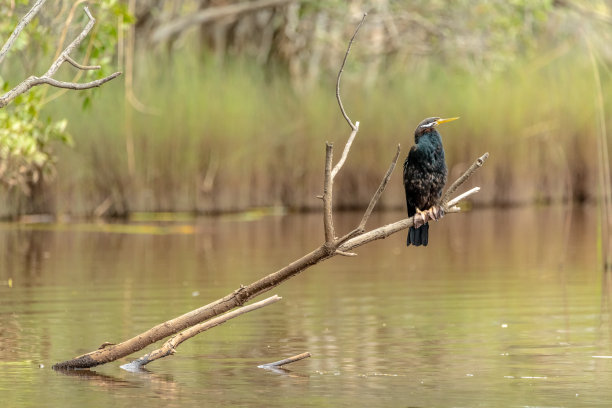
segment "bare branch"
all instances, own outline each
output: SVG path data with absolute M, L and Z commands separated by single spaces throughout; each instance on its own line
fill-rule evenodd
M 340 81 L 343 70 L 351 48 L 353 42 L 355 38 L 367 15 L 365 12 L 351 39 L 350 40 L 342 63 L 338 74 L 336 86 L 336 97 L 342 114 L 345 119 L 348 123 L 352 130 L 355 132 L 357 131 L 357 127 L 352 123 L 350 119 L 346 113 L 341 100 L 340 93 Z
M 83 70 L 97 70 L 101 68 L 101 66 L 97 65 L 92 66 L 88 65 L 83 65 L 78 63 L 68 55 L 65 55 L 65 60 L 75 67 L 75 68 Z
M 401 149 L 398 144 L 396 153 L 389 168 L 378 189 L 372 198 L 367 208 L 357 229 L 361 231 L 365 231 L 365 226 L 368 220 L 368 219 L 386 187 L 394 169 L 397 163 Z
M 465 192 L 454 198 L 446 203 L 446 206 L 450 208 L 454 207 L 457 203 L 471 195 L 480 191 L 480 187 L 475 187 Z
M 349 257 L 353 257 L 358 255 L 356 253 L 340 251 L 341 250 L 337 250 L 334 252 L 338 255 Z
M 0 64 L 2 63 L 6 55 L 12 46 L 14 42 L 19 35 L 22 31 L 30 22 L 36 15 L 42 7 L 47 0 L 38 0 L 34 5 L 29 11 L 20 21 L 0 51 Z
M 76 90 L 83 90 L 98 87 L 120 75 L 121 75 L 121 72 L 116 72 L 108 76 L 100 79 L 85 83 L 77 83 L 60 81 L 49 77 L 40 77 L 32 76 L 23 81 L 14 88 L 0 97 L 0 108 L 4 107 L 14 100 L 18 96 L 26 92 L 35 86 L 47 84 L 55 87 Z
M 329 143 L 326 143 L 326 158 L 325 165 L 324 188 L 323 196 L 324 212 L 324 222 L 325 242 L 330 243 L 334 241 L 335 237 L 335 233 L 333 223 L 332 209 L 333 201 L 333 194 L 332 190 L 333 186 L 332 170 L 333 152 L 333 144 Z
M 53 63 L 47 71 L 42 77 L 52 77 L 73 50 L 80 45 L 80 44 L 85 38 L 89 33 L 95 24 L 95 20 L 91 14 L 87 6 L 85 5 L 84 10 L 86 14 L 89 18 L 88 22 L 79 35 L 70 43 Z
M 258 368 L 267 368 L 278 367 L 299 361 L 303 359 L 311 357 L 311 353 L 309 352 L 305 352 L 282 360 L 270 363 L 259 365 Z
M 137 371 L 147 364 L 158 359 L 174 354 L 178 346 L 185 341 L 202 332 L 222 324 L 233 318 L 237 317 L 241 315 L 280 301 L 283 298 L 275 295 L 268 298 L 250 305 L 244 306 L 215 318 L 193 326 L 177 334 L 164 343 L 162 347 L 149 353 L 142 357 L 127 364 L 120 367 L 129 371 Z
M 60 81 L 52 78 L 64 61 L 67 61 L 76 68 L 84 70 L 99 69 L 99 66 L 87 66 L 76 63 L 69 55 L 83 40 L 89 33 L 94 25 L 95 21 L 88 8 L 84 6 L 84 11 L 88 17 L 89 21 L 79 35 L 63 50 L 44 75 L 40 77 L 35 76 L 31 76 L 23 81 L 0 97 L 0 108 L 4 107 L 14 100 L 17 96 L 30 90 L 32 87 L 45 84 L 60 88 L 78 90 L 90 89 L 101 85 L 115 78 L 122 73 L 116 72 L 106 77 L 85 83 L 80 83 Z M 38 2 L 35 7 L 39 5 Z
M 466 172 L 461 176 L 448 188 L 443 197 L 441 201 L 441 206 L 444 207 L 447 202 L 452 194 L 479 168 L 484 164 L 490 153 L 486 152 L 474 162 Z
M 347 142 L 345 145 L 341 158 L 332 171 L 331 175 L 332 181 L 345 163 L 345 162 L 351 147 L 359 128 L 359 120 L 355 124 Z

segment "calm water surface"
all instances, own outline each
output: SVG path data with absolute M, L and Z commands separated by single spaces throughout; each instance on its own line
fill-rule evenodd
M 591 208 L 480 210 L 450 217 L 430 227 L 430 247 L 406 249 L 404 232 L 358 249 L 358 258 L 335 258 L 306 271 L 269 293 L 282 295 L 283 301 L 233 320 L 182 344 L 175 355 L 150 364 L 146 373 L 131 373 L 118 368 L 129 359 L 84 371 L 54 372 L 50 365 L 95 349 L 104 341 L 117 342 L 133 336 L 156 324 L 212 301 L 273 271 L 317 246 L 323 236 L 320 215 L 206 218 L 184 223 L 135 223 L 127 225 L 1 225 L 0 232 L 0 406 L 13 407 L 95 406 L 100 407 L 185 407 L 194 406 L 311 407 L 374 406 L 397 407 L 546 407 L 611 406 L 612 398 L 612 354 L 609 298 L 612 286 L 599 267 L 596 219 Z M 288 366 L 289 372 L 271 372 L 256 366 L 307 351 L 313 357 Z M 403 214 L 387 213 L 371 218 L 371 226 L 398 220 Z M 360 214 L 341 214 L 337 228 L 347 230 Z

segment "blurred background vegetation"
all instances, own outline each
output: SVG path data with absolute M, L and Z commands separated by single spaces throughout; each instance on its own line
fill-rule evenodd
M 75 56 L 81 62 L 103 65 L 103 70 L 84 74 L 63 66 L 58 79 L 75 80 L 80 75 L 104 76 L 118 68 L 124 75 L 96 90 L 80 92 L 36 89 L 0 112 L 0 216 L 15 216 L 27 213 L 85 216 L 123 216 L 142 211 L 213 213 L 276 205 L 291 210 L 320 208 L 325 140 L 341 145 L 350 134 L 335 101 L 335 78 L 349 38 L 365 10 L 369 15 L 354 45 L 342 78 L 343 103 L 352 120 L 362 122 L 359 134 L 336 188 L 336 202 L 342 209 L 365 206 L 389 164 L 399 142 L 406 157 L 417 122 L 428 116 L 461 116 L 461 120 L 442 128 L 451 178 L 458 175 L 478 156 L 488 150 L 492 156 L 473 182 L 483 188 L 475 203 L 497 206 L 591 201 L 602 195 L 602 149 L 607 149 L 605 126 L 611 116 L 612 2 L 567 0 L 347 0 L 314 1 L 268 0 L 234 1 L 225 0 L 107 0 L 89 3 L 98 24 Z M 5 91 L 29 75 L 44 73 L 56 53 L 83 28 L 83 2 L 48 1 L 36 20 L 28 26 L 0 68 L 0 81 Z M 29 8 L 28 2 L 0 0 L 2 42 Z M 388 208 L 402 208 L 404 199 L 398 170 L 381 204 Z

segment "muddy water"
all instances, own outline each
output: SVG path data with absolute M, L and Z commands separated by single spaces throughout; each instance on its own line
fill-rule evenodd
M 128 224 L 2 225 L 0 231 L 0 397 L 4 407 L 76 406 L 151 407 L 224 406 L 308 407 L 367 406 L 439 407 L 608 406 L 612 400 L 612 354 L 609 297 L 612 285 L 599 267 L 596 219 L 591 209 L 539 209 L 483 210 L 449 217 L 431 226 L 429 248 L 406 248 L 403 233 L 358 249 L 358 258 L 336 258 L 309 269 L 269 293 L 282 295 L 282 301 L 227 323 L 181 345 L 176 355 L 151 364 L 146 373 L 129 373 L 119 368 L 127 359 L 88 371 L 59 373 L 49 369 L 52 364 L 95 349 L 105 341 L 116 342 L 133 336 L 160 322 L 205 304 L 280 267 L 318 245 L 323 234 L 319 215 L 264 216 L 260 214 L 168 222 L 140 222 Z M 272 372 L 256 366 L 307 351 L 313 356 L 287 367 L 288 371 Z M 337 220 L 339 230 L 347 230 L 360 216 L 347 212 Z M 384 213 L 370 219 L 371 226 L 399 219 L 403 214 Z

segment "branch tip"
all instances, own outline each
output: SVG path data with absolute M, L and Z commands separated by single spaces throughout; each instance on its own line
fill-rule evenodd
M 335 253 L 342 256 L 351 257 L 357 256 L 357 254 L 353 252 L 347 252 L 339 250 L 336 250 Z
M 336 87 L 336 97 L 342 114 L 345 119 L 353 131 L 357 131 L 358 125 L 353 124 L 346 112 L 343 105 L 340 95 L 340 82 L 343 70 L 347 60 L 353 42 L 367 15 L 365 12 L 353 35 L 350 40 L 339 71 L 338 73 Z
M 88 6 L 84 6 L 84 10 L 89 19 L 95 22 L 95 18 L 92 15 L 90 11 Z

